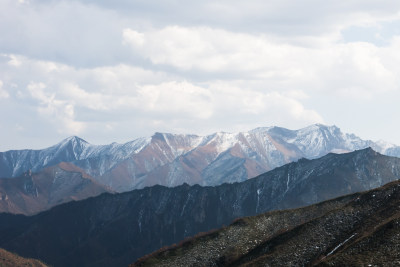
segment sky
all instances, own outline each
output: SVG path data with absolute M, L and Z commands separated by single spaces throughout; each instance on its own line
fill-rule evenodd
M 158 132 L 208 134 L 219 131 L 231 132 L 246 131 L 257 127 L 276 126 L 297 129 L 316 123 L 338 126 L 344 132 L 353 133 L 365 139 L 380 140 L 400 144 L 400 66 L 400 1 L 370 0 L 325 1 L 309 0 L 294 1 L 280 0 L 216 1 L 158 0 L 0 0 L 0 151 L 28 148 L 35 149 L 48 147 L 67 137 L 76 135 L 93 144 L 122 143 Z

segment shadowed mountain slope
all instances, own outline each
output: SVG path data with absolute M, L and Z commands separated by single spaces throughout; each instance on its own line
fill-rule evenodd
M 205 235 L 185 241 L 181 245 L 166 249 L 143 258 L 131 266 L 135 267 L 142 266 L 396 266 L 400 265 L 400 181 L 395 181 L 377 189 L 362 193 L 358 193 L 299 209 L 271 212 L 256 216 L 239 219 L 229 226 Z
M 346 154 L 330 154 L 315 160 L 303 160 L 283 166 L 253 179 L 241 183 L 225 184 L 215 187 L 188 186 L 187 184 L 173 188 L 157 186 L 119 194 L 107 194 L 81 201 L 64 204 L 34 216 L 28 217 L 5 214 L 0 214 L 0 246 L 23 256 L 37 258 L 56 266 L 125 266 L 140 257 L 163 246 L 175 243 L 197 233 L 220 227 L 239 217 L 255 215 L 268 211 L 285 208 L 293 208 L 312 204 L 339 196 L 380 186 L 388 182 L 399 179 L 400 175 L 400 159 L 381 155 L 369 148 Z
M 40 212 L 48 209 L 54 206 L 67 202 L 75 200 L 80 200 L 106 192 L 111 192 L 111 190 L 100 184 L 86 174 L 79 168 L 69 163 L 61 163 L 57 165 L 43 169 L 37 173 L 27 172 L 19 177 L 13 178 L 8 178 L 0 179 L 0 212 L 19 213 L 28 215 Z

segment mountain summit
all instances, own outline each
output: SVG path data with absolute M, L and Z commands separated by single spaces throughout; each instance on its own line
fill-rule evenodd
M 218 185 L 224 183 L 241 182 L 275 168 L 302 158 L 315 159 L 331 152 L 342 153 L 370 147 L 380 153 L 395 156 L 400 156 L 400 147 L 381 142 L 374 143 L 368 140 L 363 140 L 353 134 L 343 133 L 338 127 L 317 124 L 297 130 L 291 130 L 280 127 L 270 127 L 258 128 L 247 132 L 231 133 L 220 132 L 205 136 L 178 134 L 155 133 L 151 138 L 140 138 L 124 144 L 113 143 L 109 145 L 98 146 L 90 144 L 78 137 L 71 137 L 52 147 L 41 150 L 29 150 L 9 151 L 0 153 L 0 177 L 15 177 L 28 170 L 37 171 L 64 161 L 75 165 L 83 170 L 101 184 L 119 192 L 142 188 L 157 184 L 171 187 L 183 184 Z

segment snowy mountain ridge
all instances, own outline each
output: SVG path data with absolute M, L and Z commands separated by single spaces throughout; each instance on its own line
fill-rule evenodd
M 40 150 L 31 150 L 27 149 L 23 150 L 13 150 L 4 152 L 0 152 L 0 177 L 15 177 L 20 175 L 27 170 L 37 171 L 47 166 L 51 166 L 64 161 L 66 162 L 70 162 L 82 160 L 90 158 L 103 157 L 111 158 L 113 161 L 117 162 L 124 159 L 130 155 L 139 151 L 149 142 L 150 138 L 140 138 L 133 141 L 122 144 L 113 143 L 108 145 L 91 145 L 86 141 L 76 136 L 72 136 L 65 139 L 59 143 L 48 148 Z
M 290 162 L 303 158 L 314 159 L 332 152 L 337 153 L 343 153 L 370 147 L 381 154 L 400 157 L 400 147 L 383 141 L 375 142 L 362 139 L 353 134 L 343 133 L 338 127 L 316 124 L 297 130 L 291 130 L 280 127 L 263 127 L 244 132 L 233 133 L 219 132 L 205 136 L 164 133 L 156 133 L 151 137 L 138 139 L 122 144 L 113 143 L 108 145 L 92 145 L 77 136 L 70 137 L 51 147 L 41 150 L 23 150 L 0 152 L 0 177 L 15 177 L 28 170 L 37 171 L 45 167 L 57 164 L 64 161 L 69 162 L 81 168 L 101 183 L 117 191 L 124 191 L 159 184 L 169 186 L 176 186 L 184 183 L 206 185 L 216 185 L 224 183 L 240 182 Z

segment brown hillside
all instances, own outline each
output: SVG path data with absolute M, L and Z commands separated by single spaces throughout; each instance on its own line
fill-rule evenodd
M 33 259 L 29 259 L 18 256 L 17 254 L 11 253 L 5 250 L 0 248 L 0 266 L 3 267 L 17 267 L 21 266 L 38 267 L 45 267 L 48 266 L 40 261 Z

